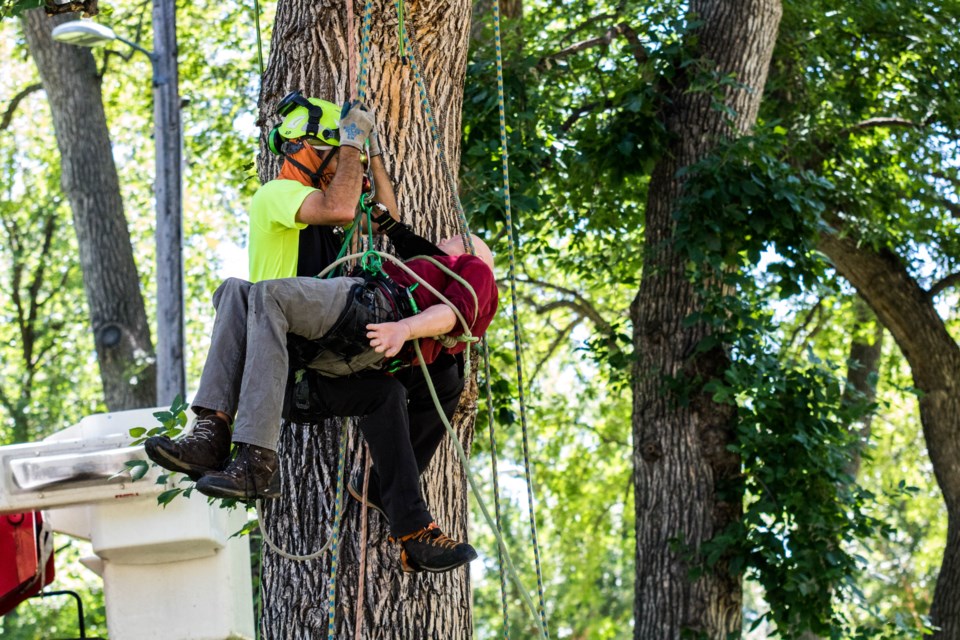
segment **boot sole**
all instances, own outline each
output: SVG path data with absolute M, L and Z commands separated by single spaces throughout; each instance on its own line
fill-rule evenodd
M 152 461 L 167 470 L 182 473 L 187 475 L 196 482 L 204 475 L 211 472 L 221 471 L 225 468 L 228 461 L 226 459 L 217 467 L 213 467 L 191 464 L 173 456 L 157 444 L 147 440 L 144 444 L 144 448 L 147 455 Z
M 478 555 L 474 549 L 472 557 L 463 559 L 442 567 L 425 567 L 412 562 L 408 557 L 406 561 L 401 560 L 401 567 L 404 573 L 410 573 L 426 572 L 431 573 L 443 573 L 458 568 L 471 562 L 477 559 Z
M 277 473 L 271 481 L 266 489 L 254 495 L 250 494 L 246 491 L 230 487 L 219 486 L 210 482 L 203 482 L 209 477 L 205 476 L 198 481 L 196 485 L 197 491 L 209 497 L 219 498 L 236 499 L 244 501 L 250 501 L 258 499 L 270 499 L 279 498 L 281 495 L 279 480 L 279 473 Z

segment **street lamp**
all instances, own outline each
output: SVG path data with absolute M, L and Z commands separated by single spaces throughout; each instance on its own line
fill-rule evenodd
M 156 149 L 155 172 L 157 270 L 157 400 L 159 404 L 170 403 L 176 395 L 185 396 L 182 242 L 181 129 L 176 58 L 175 9 L 174 0 L 154 0 L 153 17 L 155 36 L 155 51 L 150 51 L 133 42 L 120 37 L 109 27 L 89 21 L 80 20 L 63 23 L 53 29 L 52 36 L 55 40 L 79 46 L 92 47 L 117 40 L 146 55 L 151 61 L 153 76 L 155 145 Z

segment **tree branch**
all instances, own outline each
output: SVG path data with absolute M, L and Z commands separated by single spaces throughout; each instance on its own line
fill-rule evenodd
M 583 40 L 568 46 L 552 54 L 545 56 L 539 60 L 536 66 L 536 70 L 542 72 L 548 70 L 558 61 L 576 54 L 582 51 L 598 46 L 609 46 L 614 38 L 621 35 L 627 40 L 635 60 L 641 64 L 647 60 L 647 53 L 634 29 L 624 21 L 609 28 L 603 35 Z
M 2 385 L 0 385 L 0 406 L 3 406 L 8 412 L 13 413 L 13 405 L 11 402 Z
M 934 284 L 927 292 L 927 296 L 931 299 L 949 287 L 955 286 L 960 283 L 960 273 L 952 273 Z
M 875 128 L 903 127 L 920 129 L 926 126 L 926 122 L 917 122 L 897 117 L 874 117 L 843 128 L 836 132 L 830 134 L 828 139 L 820 140 L 816 145 L 817 152 L 805 165 L 811 167 L 819 165 L 822 161 L 833 149 L 839 140 L 845 136 L 855 132 Z
M 910 365 L 916 386 L 925 392 L 943 388 L 960 365 L 960 349 L 943 322 L 926 291 L 909 274 L 900 256 L 887 249 L 874 249 L 834 230 L 825 230 L 820 233 L 817 246 L 829 259 L 840 274 L 853 284 L 897 342 Z
M 819 317 L 822 312 L 822 308 L 824 300 L 821 296 L 815 304 L 808 311 L 801 322 L 796 326 L 790 334 L 788 339 L 781 349 L 785 352 L 788 352 L 792 349 L 793 345 L 800 333 L 808 327 L 816 314 Z
M 568 31 L 564 35 L 559 38 L 558 43 L 562 43 L 570 41 L 578 34 L 589 29 L 598 22 L 607 22 L 615 20 L 621 15 L 620 11 L 623 7 L 622 2 L 615 12 L 604 13 L 590 17 Z
M 561 124 L 560 129 L 565 132 L 569 130 L 575 122 L 579 120 L 583 116 L 598 108 L 608 109 L 615 105 L 612 100 L 608 99 L 601 102 L 586 103 L 575 109 L 573 113 Z
M 48 259 L 55 231 L 57 219 L 51 207 L 48 211 L 43 228 L 43 239 L 38 264 L 28 289 L 29 293 L 29 323 L 31 332 L 35 332 L 35 326 L 40 308 L 39 302 L 41 290 L 50 261 Z
M 10 101 L 5 112 L 0 120 L 0 131 L 8 129 L 12 120 L 13 116 L 21 101 L 30 94 L 43 88 L 41 83 L 36 83 L 26 87 L 16 94 Z
M 558 331 L 554 339 L 548 347 L 543 356 L 541 357 L 532 371 L 537 372 L 542 371 L 546 363 L 553 355 L 564 341 L 568 337 L 579 322 L 580 321 L 575 319 L 569 323 L 562 329 Z
M 929 173 L 930 176 L 939 180 L 950 183 L 954 189 L 960 191 L 960 176 L 956 175 L 949 175 L 939 170 L 934 170 Z
M 574 301 L 567 301 L 562 305 L 572 308 L 576 310 L 589 319 L 603 331 L 609 333 L 613 331 L 612 326 L 603 317 L 593 304 L 576 291 L 544 281 L 530 278 L 519 278 L 516 282 L 530 284 L 552 290 L 570 297 Z M 555 308 L 558 303 L 550 303 L 550 305 L 540 305 Z
M 840 130 L 836 135 L 841 136 L 857 131 L 874 128 L 883 128 L 898 127 L 915 128 L 919 129 L 925 127 L 926 123 L 918 123 L 911 120 L 895 117 L 875 117 L 860 122 Z

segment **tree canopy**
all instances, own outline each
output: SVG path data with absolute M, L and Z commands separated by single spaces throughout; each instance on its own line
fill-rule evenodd
M 574 2 L 500 3 L 521 347 L 548 617 L 558 637 L 629 638 L 636 627 L 636 470 L 637 362 L 634 315 L 650 242 L 647 221 L 654 172 L 680 145 L 668 123 L 684 96 L 704 97 L 721 120 L 737 122 L 730 93 L 757 91 L 758 115 L 750 128 L 712 141 L 710 151 L 674 176 L 684 187 L 672 212 L 670 246 L 682 259 L 682 277 L 701 305 L 677 320 L 707 328 L 687 361 L 721 352 L 717 371 L 690 366 L 660 380 L 675 406 L 696 410 L 707 400 L 732 415 L 727 452 L 736 456 L 737 472 L 715 491 L 743 508 L 733 520 L 697 546 L 672 531 L 668 550 L 691 581 L 719 571 L 743 585 L 744 637 L 914 638 L 942 624 L 947 555 L 960 541 L 946 526 L 960 507 L 949 465 L 954 460 L 956 424 L 943 397 L 959 389 L 955 361 L 960 260 L 957 142 L 960 125 L 960 2 L 872 0 L 858 3 L 784 0 L 765 86 L 745 91 L 742 78 L 720 73 L 702 51 L 705 16 L 690 13 L 690 3 L 589 0 Z M 32 3 L 4 2 L 0 27 L 0 232 L 0 351 L 0 437 L 4 443 L 35 440 L 104 407 L 78 261 L 46 99 L 14 13 Z M 212 318 L 209 296 L 230 261 L 242 252 L 247 201 L 258 183 L 254 166 L 259 131 L 257 37 L 250 6 L 207 1 L 177 7 L 185 149 L 184 252 L 187 291 L 188 381 L 197 379 Z M 149 317 L 153 318 L 152 125 L 147 83 L 149 62 L 118 46 L 95 53 L 131 240 Z M 490 240 L 506 273 L 505 218 L 491 4 L 476 1 L 464 98 L 460 192 L 471 226 Z M 492 413 L 481 398 L 477 426 L 495 423 L 506 536 L 522 574 L 533 577 L 524 488 L 513 326 L 504 277 L 505 309 L 490 332 Z M 484 555 L 472 571 L 476 637 L 503 634 L 495 542 L 475 512 L 470 536 Z M 101 4 L 98 19 L 150 47 L 150 16 L 146 5 Z M 4 624 L 4 634 L 26 638 L 64 623 L 37 605 Z M 533 637 L 535 624 L 511 586 L 506 593 L 511 637 Z M 472 452 L 489 485 L 490 444 L 478 436 Z M 260 17 L 267 50 L 275 6 L 267 2 Z M 865 364 L 854 345 L 877 346 L 877 362 Z M 80 567 L 71 572 L 96 595 L 97 579 Z

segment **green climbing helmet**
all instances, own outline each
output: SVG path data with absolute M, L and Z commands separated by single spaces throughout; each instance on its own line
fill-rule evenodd
M 283 117 L 283 122 L 272 130 L 267 140 L 271 151 L 280 154 L 283 141 L 304 138 L 315 139 L 326 145 L 339 147 L 339 124 L 340 108 L 331 102 L 314 98 L 306 98 L 298 91 L 293 91 L 282 99 L 277 107 L 277 114 Z

